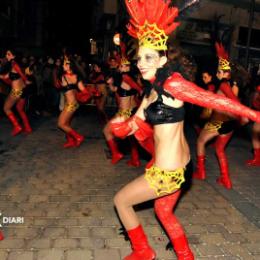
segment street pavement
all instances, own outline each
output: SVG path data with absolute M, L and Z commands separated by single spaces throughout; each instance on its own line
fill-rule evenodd
M 78 148 L 63 150 L 64 134 L 56 128 L 57 117 L 34 118 L 32 124 L 35 132 L 27 136 L 23 134 L 16 137 L 10 137 L 11 126 L 6 118 L 0 118 L 0 209 L 5 240 L 0 241 L 0 260 L 120 260 L 131 251 L 130 245 L 119 232 L 120 224 L 113 206 L 113 196 L 123 185 L 143 173 L 147 157 L 143 156 L 142 166 L 138 168 L 128 167 L 126 164 L 129 154 L 116 165 L 110 165 L 109 154 L 102 132 L 102 128 L 93 109 L 89 108 L 74 119 L 73 124 L 74 128 L 86 136 L 86 141 Z M 228 260 L 242 259 L 247 260 L 260 260 L 260 168 L 249 168 L 244 165 L 244 161 L 252 156 L 250 140 L 237 133 L 230 143 L 227 150 L 234 190 L 226 190 L 216 184 L 215 180 L 219 173 L 219 169 L 213 148 L 207 147 L 207 181 L 194 180 L 191 188 L 182 198 L 175 211 L 185 229 L 196 259 L 201 260 L 223 259 Z M 150 241 L 157 253 L 157 260 L 164 260 L 176 259 L 174 252 L 164 249 L 169 241 L 155 217 L 152 201 L 137 207 L 138 214 Z M 189 128 L 187 134 L 194 158 L 196 137 L 194 132 Z M 12 223 L 16 218 L 10 219 L 8 223 L 3 223 L 5 217 L 23 217 L 24 223 Z

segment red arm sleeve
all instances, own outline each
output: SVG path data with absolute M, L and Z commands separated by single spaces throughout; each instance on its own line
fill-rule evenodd
M 219 89 L 225 94 L 225 96 L 231 99 L 235 100 L 239 102 L 239 100 L 235 94 L 233 92 L 230 86 L 227 82 L 223 82 L 223 84 L 222 82 Z
M 235 114 L 241 116 L 249 118 L 254 121 L 260 122 L 260 112 L 255 111 L 243 105 L 238 102 L 222 96 L 210 92 L 203 89 L 199 87 L 193 83 L 186 80 L 178 73 L 175 73 L 167 79 L 164 84 L 164 90 L 177 99 L 204 107 L 221 110 Z
M 215 91 L 215 85 L 213 84 L 209 84 L 208 87 L 208 91 L 210 91 L 214 93 Z
M 54 86 L 58 89 L 60 89 L 62 87 L 61 82 L 62 81 L 58 79 L 56 70 L 54 70 L 53 74 L 53 78 Z
M 129 75 L 125 74 L 123 76 L 123 81 L 126 83 L 132 88 L 138 91 L 139 94 L 141 94 L 142 90 L 141 86 L 134 81 Z
M 24 82 L 28 81 L 27 80 L 27 77 L 25 75 L 22 71 L 20 67 L 17 63 L 14 63 L 13 66 L 14 70 L 20 75 Z
M 1 80 L 5 82 L 7 85 L 11 85 L 11 81 L 8 77 L 6 78 L 1 78 Z
M 102 75 L 100 75 L 96 78 L 91 80 L 93 82 L 91 83 L 95 83 L 106 80 L 104 79 L 104 75 L 100 74 Z

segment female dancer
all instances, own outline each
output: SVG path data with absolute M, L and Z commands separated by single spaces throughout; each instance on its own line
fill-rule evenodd
M 260 166 L 260 123 L 256 123 L 256 121 L 253 125 L 252 132 L 252 144 L 254 151 L 254 155 L 253 159 L 247 160 L 246 163 L 247 166 Z M 254 94 L 252 104 L 255 109 L 259 111 L 260 111 L 260 84 L 256 89 L 255 94 Z
M 63 75 L 59 78 L 55 79 L 56 85 L 57 88 L 64 93 L 65 101 L 65 106 L 58 119 L 58 127 L 66 133 L 66 137 L 67 141 L 63 146 L 64 148 L 77 147 L 84 141 L 84 137 L 71 128 L 71 123 L 74 113 L 78 109 L 79 105 L 77 99 L 77 90 L 79 89 L 83 95 L 89 95 L 89 94 L 82 81 L 78 73 L 77 72 L 77 68 L 73 62 L 66 57 L 65 57 L 63 65 Z
M 190 249 L 182 227 L 172 212 L 181 194 L 181 185 L 185 180 L 185 171 L 190 159 L 189 148 L 184 135 L 183 125 L 184 115 L 184 102 L 188 102 L 206 107 L 217 109 L 224 109 L 260 121 L 260 114 L 229 99 L 205 90 L 186 80 L 178 73 L 169 71 L 166 66 L 167 58 L 165 54 L 167 35 L 177 27 L 178 23 L 172 22 L 178 13 L 178 9 L 174 7 L 169 7 L 170 1 L 157 0 L 151 1 L 133 1 L 126 0 L 125 3 L 132 18 L 128 27 L 129 33 L 139 39 L 138 61 L 137 65 L 144 79 L 148 80 L 153 84 L 150 93 L 145 97 L 135 115 L 127 121 L 120 122 L 118 117 L 111 122 L 111 128 L 114 134 L 121 137 L 133 134 L 138 138 L 145 138 L 144 119 L 154 125 L 155 155 L 154 166 L 146 170 L 145 174 L 139 177 L 125 186 L 115 195 L 114 202 L 118 213 L 131 241 L 133 252 L 123 259 L 128 260 L 151 260 L 156 258 L 154 250 L 150 247 L 133 207 L 135 205 L 155 198 L 155 211 L 167 232 L 169 236 L 179 260 L 193 260 L 194 256 Z
M 102 68 L 101 64 L 97 63 L 94 63 L 93 66 L 93 71 L 90 75 L 90 83 L 95 84 L 95 86 L 97 90 L 96 95 L 94 95 L 96 106 L 102 123 L 106 123 L 108 120 L 107 116 L 104 109 L 105 108 L 105 104 L 108 93 L 107 92 L 105 80 L 105 76 L 103 72 L 102 73 Z
M 197 134 L 201 134 L 200 133 L 205 124 L 210 118 L 212 111 L 212 110 L 207 108 L 203 108 L 203 109 L 199 116 L 198 121 L 195 126 L 195 131 L 196 129 Z M 206 90 L 208 90 L 214 93 L 215 91 L 215 86 L 213 82 L 213 76 L 210 71 L 204 70 L 201 75 L 202 75 L 202 79 L 206 87 Z
M 135 98 L 138 90 L 139 94 L 142 91 L 140 87 L 133 79 L 130 74 L 130 62 L 126 58 L 122 58 L 121 61 L 120 68 L 119 66 L 120 75 L 117 79 L 110 77 L 107 82 L 109 85 L 111 90 L 115 92 L 116 90 L 117 97 L 117 101 L 119 108 L 119 110 L 115 116 L 112 120 L 116 118 L 121 118 L 121 120 L 126 120 L 135 112 L 137 108 L 137 104 Z M 110 127 L 109 122 L 105 126 L 103 131 L 107 142 L 112 154 L 112 158 L 111 163 L 116 164 L 123 156 L 123 154 L 119 152 L 117 144 L 114 139 L 114 136 L 111 131 Z M 135 140 L 130 139 L 131 143 L 131 160 L 127 162 L 128 165 L 137 167 L 140 166 L 139 156 Z
M 225 188 L 230 189 L 232 188 L 232 183 L 229 176 L 228 161 L 225 153 L 225 149 L 227 144 L 231 138 L 233 131 L 236 127 L 238 123 L 237 119 L 232 115 L 223 112 L 218 110 L 214 110 L 211 117 L 209 121 L 205 126 L 203 130 L 201 131 L 197 141 L 197 168 L 192 177 L 203 180 L 206 178 L 205 165 L 205 146 L 207 142 L 211 140 L 215 137 L 217 137 L 214 145 L 216 150 L 216 154 L 219 162 L 220 168 L 221 177 L 217 178 L 217 183 L 224 186 Z M 230 80 L 231 70 L 228 59 L 228 56 L 224 49 L 222 45 L 217 43 L 216 46 L 217 52 L 219 59 L 219 64 L 218 68 L 217 77 L 220 81 L 220 85 L 217 91 L 218 94 L 228 97 L 236 101 L 239 101 L 237 97 L 232 90 L 232 86 Z
M 31 83 L 27 79 L 21 68 L 15 60 L 15 52 L 11 50 L 7 50 L 6 55 L 6 59 L 8 60 L 10 67 L 9 73 L 5 75 L 1 75 L 0 78 L 10 83 L 11 87 L 11 91 L 5 101 L 4 106 L 4 111 L 7 116 L 13 125 L 12 136 L 19 134 L 23 129 L 23 132 L 28 134 L 32 132 L 32 128 L 31 127 L 27 116 L 24 110 L 25 105 L 26 101 L 26 84 Z M 22 128 L 17 119 L 15 115 L 12 111 L 12 107 L 16 104 L 16 108 L 18 113 L 22 120 L 24 127 Z

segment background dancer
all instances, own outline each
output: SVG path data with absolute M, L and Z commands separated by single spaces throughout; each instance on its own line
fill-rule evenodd
M 66 137 L 67 141 L 63 146 L 64 148 L 77 147 L 81 145 L 84 140 L 84 136 L 75 131 L 71 126 L 71 122 L 74 114 L 79 106 L 77 99 L 77 91 L 80 90 L 82 94 L 88 97 L 90 96 L 89 92 L 85 87 L 79 75 L 77 68 L 72 60 L 69 60 L 66 56 L 63 65 L 63 72 L 61 76 L 57 75 L 56 84 L 57 88 L 64 93 L 65 100 L 65 104 L 63 109 L 59 116 L 58 121 L 58 127 L 66 133 Z
M 203 180 L 206 178 L 205 165 L 205 151 L 205 144 L 217 136 L 217 138 L 214 144 L 217 157 L 219 162 L 220 168 L 220 172 L 221 176 L 217 179 L 217 183 L 223 185 L 225 188 L 230 189 L 232 188 L 232 183 L 229 174 L 228 162 L 227 157 L 225 153 L 225 148 L 232 136 L 233 132 L 238 125 L 238 122 L 234 115 L 223 112 L 224 111 L 214 110 L 212 114 L 208 123 L 204 127 L 202 131 L 201 131 L 197 140 L 197 168 L 192 177 Z M 232 90 L 231 72 L 231 68 L 229 62 L 228 55 L 224 48 L 222 44 L 216 42 L 216 48 L 219 59 L 219 64 L 217 73 L 217 77 L 220 81 L 220 85 L 217 91 L 218 94 L 231 98 L 235 101 L 239 102 L 239 100 Z
M 25 107 L 27 94 L 26 89 L 26 84 L 31 83 L 27 79 L 24 73 L 21 68 L 18 64 L 16 60 L 16 56 L 15 51 L 11 50 L 7 50 L 6 54 L 6 58 L 8 62 L 7 65 L 9 69 L 8 73 L 4 75 L 0 75 L 0 78 L 11 85 L 11 90 L 5 101 L 4 106 L 4 111 L 7 116 L 12 124 L 13 125 L 12 136 L 14 136 L 22 132 L 22 131 L 27 134 L 30 134 L 32 131 L 28 118 L 25 112 Z M 17 112 L 22 120 L 23 126 L 21 126 L 12 110 L 14 105 L 16 105 Z
M 111 90 L 117 93 L 118 113 L 110 120 L 114 120 L 116 118 L 120 118 L 120 120 L 126 120 L 135 112 L 137 108 L 137 104 L 135 96 L 136 96 L 137 92 L 141 93 L 142 89 L 135 81 L 130 73 L 131 64 L 126 57 L 122 57 L 120 66 L 119 68 L 120 74 L 113 73 L 109 78 L 107 82 L 109 85 Z M 118 162 L 119 160 L 123 158 L 123 154 L 119 151 L 118 146 L 111 131 L 109 121 L 105 126 L 103 131 L 109 147 L 112 154 L 112 158 L 111 163 L 114 164 Z M 138 167 L 140 164 L 139 156 L 137 148 L 137 143 L 131 137 L 131 159 L 127 163 L 129 165 Z

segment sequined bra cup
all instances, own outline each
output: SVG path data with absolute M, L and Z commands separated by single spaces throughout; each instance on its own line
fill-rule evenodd
M 131 88 L 131 89 L 128 90 L 124 89 L 120 86 L 119 86 L 117 90 L 117 94 L 121 97 L 125 97 L 132 96 L 137 94 L 137 91 L 136 90 Z
M 162 96 L 158 94 L 158 99 L 154 102 L 149 105 L 144 111 L 144 114 L 146 118 L 146 121 L 150 123 L 152 125 L 156 125 L 163 124 L 180 122 L 184 120 L 185 113 L 184 106 L 177 108 L 172 107 L 167 105 L 163 103 Z
M 65 93 L 66 92 L 70 90 L 77 89 L 78 87 L 77 88 L 78 83 L 78 79 L 77 82 L 73 84 L 69 83 L 68 82 L 65 76 L 64 78 L 67 83 L 67 85 L 63 86 L 62 85 L 61 91 Z
M 21 77 L 19 74 L 11 71 L 10 73 L 9 71 L 9 79 L 12 81 L 20 79 Z

